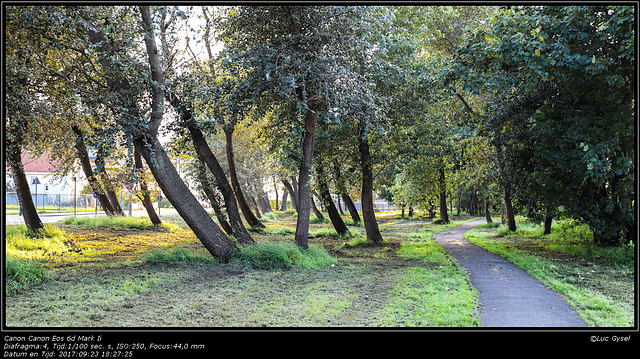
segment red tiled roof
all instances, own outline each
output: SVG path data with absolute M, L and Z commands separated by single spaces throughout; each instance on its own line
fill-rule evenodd
M 50 161 L 46 153 L 40 156 L 36 156 L 29 152 L 22 150 L 21 160 L 23 164 L 25 172 L 53 172 L 55 169 L 55 164 Z

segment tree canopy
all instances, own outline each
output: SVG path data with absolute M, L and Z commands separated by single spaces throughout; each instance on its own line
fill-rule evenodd
M 361 202 L 362 217 L 369 242 L 382 243 L 372 203 L 376 195 L 423 211 L 447 223 L 453 203 L 471 213 L 505 212 L 511 230 L 515 229 L 514 212 L 539 222 L 567 216 L 588 224 L 598 245 L 615 245 L 635 239 L 635 7 L 626 5 L 438 6 L 36 6 L 10 5 L 6 7 L 5 127 L 8 165 L 19 175 L 16 151 L 50 152 L 62 162 L 61 173 L 81 164 L 83 147 L 99 154 L 93 167 L 85 167 L 87 176 L 96 175 L 92 191 L 106 195 L 116 187 L 144 180 L 142 158 L 169 200 L 214 256 L 226 259 L 239 242 L 245 246 L 254 243 L 240 216 L 242 212 L 249 227 L 263 227 L 250 207 L 262 202 L 275 177 L 283 178 L 296 200 L 298 216 L 295 243 L 306 249 L 309 219 L 316 191 L 338 233 L 347 233 L 332 208 L 332 198 L 341 197 L 346 203 Z M 169 156 L 180 154 L 185 160 L 200 192 L 192 191 L 184 185 Z M 198 199 L 206 196 L 217 208 L 216 222 L 202 209 Z M 106 173 L 107 162 L 120 164 L 120 171 Z M 24 187 L 23 206 L 30 206 Z

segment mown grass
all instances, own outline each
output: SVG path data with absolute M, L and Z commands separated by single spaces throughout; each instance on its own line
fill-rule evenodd
M 433 234 L 443 230 L 457 226 L 465 221 L 456 221 L 447 225 L 429 226 L 423 231 L 405 233 L 410 240 L 402 243 L 397 255 L 402 258 L 421 261 L 426 266 L 417 266 L 408 269 L 393 291 L 393 298 L 385 309 L 384 325 L 415 327 L 475 327 L 479 326 L 476 300 L 478 293 L 470 284 L 470 279 L 462 268 L 436 243 L 432 239 Z
M 485 225 L 474 228 L 465 235 L 473 243 L 504 257 L 525 270 L 554 290 L 562 294 L 569 302 L 577 308 L 579 313 L 590 326 L 603 327 L 629 327 L 634 325 L 634 251 L 632 247 L 605 248 L 592 245 L 592 235 L 585 226 L 572 220 L 554 221 L 551 234 L 543 236 L 541 226 L 527 222 L 518 223 L 518 231 L 510 232 L 501 225 Z
M 173 224 L 172 228 L 156 227 L 117 229 L 109 224 L 60 224 L 67 242 L 73 240 L 82 253 L 75 252 L 40 262 L 48 275 L 44 281 L 28 284 L 22 290 L 9 293 L 6 303 L 6 326 L 197 327 L 260 327 L 264 326 L 293 327 L 478 327 L 476 293 L 464 271 L 432 239 L 433 234 L 465 222 L 469 218 L 458 218 L 450 225 L 435 225 L 429 220 L 395 218 L 399 213 L 377 213 L 384 240 L 379 246 L 368 243 L 362 226 L 349 226 L 350 236 L 337 236 L 330 223 L 313 223 L 310 229 L 309 250 L 301 250 L 292 243 L 296 218 L 294 213 L 279 212 L 265 220 L 266 230 L 251 232 L 258 244 L 242 248 L 229 262 L 221 263 L 212 258 L 178 216 L 163 217 L 163 222 Z

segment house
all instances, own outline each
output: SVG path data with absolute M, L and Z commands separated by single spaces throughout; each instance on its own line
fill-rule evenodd
M 75 188 L 79 192 L 85 186 L 87 182 L 86 178 L 82 172 L 74 173 L 69 173 L 63 176 L 55 173 L 56 169 L 55 163 L 45 154 L 40 156 L 36 156 L 29 151 L 22 150 L 21 160 L 23 164 L 26 177 L 30 184 L 30 189 L 32 194 L 36 193 L 73 195 L 74 191 L 74 176 L 77 181 Z M 10 172 L 6 175 L 11 176 Z
M 78 194 L 88 182 L 82 172 L 70 173 L 64 175 L 56 174 L 56 164 L 49 157 L 46 153 L 40 156 L 34 155 L 31 151 L 22 150 L 21 159 L 27 180 L 30 184 L 30 190 L 32 195 L 36 200 L 36 193 L 40 204 L 45 199 L 49 202 L 58 202 L 62 201 L 69 202 L 74 198 L 74 191 Z M 5 197 L 5 205 L 17 205 L 17 197 L 15 197 L 15 187 L 10 168 L 6 167 L 5 178 L 7 189 Z M 74 183 L 74 178 L 78 182 Z

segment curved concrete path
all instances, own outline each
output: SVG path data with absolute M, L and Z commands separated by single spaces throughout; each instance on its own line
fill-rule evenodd
M 443 231 L 434 235 L 434 240 L 450 253 L 467 272 L 471 279 L 472 285 L 479 291 L 480 321 L 482 327 L 553 327 L 557 328 L 578 327 L 587 327 L 586 323 L 577 315 L 575 309 L 568 304 L 561 296 L 506 259 L 470 243 L 464 238 L 463 233 L 476 226 L 485 223 L 484 219 L 466 223 L 452 229 Z

